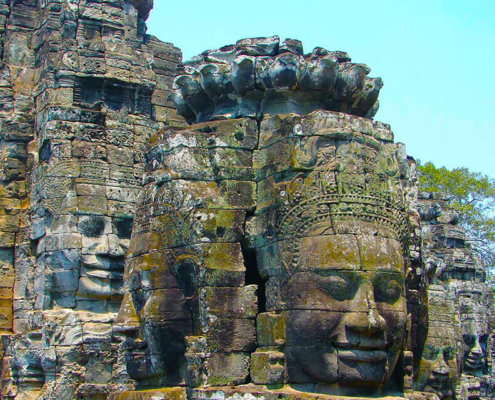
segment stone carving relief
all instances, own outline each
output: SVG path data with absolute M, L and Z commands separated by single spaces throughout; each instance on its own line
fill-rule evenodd
M 200 392 L 209 386 L 236 385 L 252 382 L 259 384 L 291 384 L 310 392 L 343 393 L 365 393 L 355 385 L 362 385 L 369 394 L 400 390 L 402 383 L 391 378 L 408 347 L 406 335 L 407 328 L 406 275 L 411 269 L 409 260 L 410 232 L 409 204 L 399 172 L 405 161 L 386 126 L 337 113 L 318 111 L 304 117 L 293 115 L 271 117 L 262 121 L 259 133 L 255 122 L 248 119 L 204 122 L 183 131 L 170 131 L 160 134 L 149 153 L 143 196 L 139 202 L 125 271 L 129 289 L 119 315 L 117 330 L 128 335 L 127 369 L 140 388 L 186 384 Z M 215 165 L 218 155 L 236 145 L 222 162 L 224 176 L 216 176 Z M 252 153 L 252 162 L 242 167 L 240 163 L 246 152 Z M 252 285 L 250 268 L 257 274 L 257 288 Z M 167 374 L 166 365 L 171 366 L 179 375 Z M 179 151 L 184 157 L 181 163 L 174 161 Z M 236 176 L 252 181 L 229 181 Z M 363 126 L 369 127 L 370 133 L 362 133 Z M 267 293 L 260 293 L 265 280 Z M 227 314 L 235 320 L 228 323 Z
M 436 393 L 440 399 L 452 399 L 454 396 L 455 388 L 460 376 L 461 356 L 460 351 L 461 345 L 460 328 L 458 319 L 452 306 L 452 299 L 448 299 L 448 294 L 442 286 L 436 285 L 430 285 L 428 292 L 428 307 L 429 325 L 428 334 L 423 350 L 416 381 L 415 388 L 421 391 Z
M 491 290 L 485 282 L 486 274 L 477 256 L 469 245 L 469 239 L 458 225 L 458 216 L 449 209 L 445 200 L 431 195 L 421 194 L 420 209 L 423 218 L 422 235 L 424 239 L 423 254 L 430 264 L 427 270 L 431 288 L 428 293 L 429 305 L 429 326 L 435 327 L 428 334 L 427 342 L 432 341 L 440 342 L 452 349 L 452 343 L 458 343 L 447 362 L 440 369 L 444 374 L 437 374 L 437 382 L 429 387 L 430 391 L 435 392 L 442 398 L 471 399 L 475 398 L 484 399 L 492 397 L 494 388 L 491 373 L 490 333 L 494 328 L 491 320 L 493 301 L 490 294 Z M 441 317 L 435 301 L 439 297 L 438 293 L 442 293 L 444 311 Z M 456 369 L 452 366 L 456 359 Z
M 371 134 L 332 132 L 333 114 L 311 113 L 295 131 L 297 135 L 261 149 L 255 156 L 265 159 L 264 155 L 281 150 L 282 145 L 289 160 L 280 160 L 275 168 L 278 172 L 258 182 L 258 200 L 263 199 L 256 212 L 258 266 L 262 275 L 267 277 L 267 310 L 281 313 L 286 321 L 284 354 L 289 382 L 333 385 L 319 388 L 330 393 L 345 394 L 344 386 L 365 385 L 367 394 L 386 385 L 395 369 L 399 356 L 406 348 L 406 309 L 405 276 L 408 264 L 409 223 L 399 173 L 399 162 L 395 146 L 375 139 Z M 262 122 L 260 142 L 272 132 L 264 132 Z
M 23 169 L 18 168 L 18 187 L 7 197 L 22 201 L 22 211 L 16 217 L 16 225 L 9 228 L 12 244 L 1 258 L 15 267 L 15 275 L 5 268 L 0 289 L 11 291 L 9 321 L 0 326 L 17 334 L 2 341 L 2 398 L 107 398 L 122 368 L 117 367 L 119 341 L 113 336 L 112 327 L 124 295 L 123 283 L 124 263 L 131 235 L 135 201 L 141 189 L 146 139 L 166 124 L 182 124 L 166 98 L 170 93 L 176 66 L 181 57 L 180 50 L 147 35 L 145 21 L 153 5 L 153 1 L 44 1 L 30 0 L 1 5 L 1 23 L 7 26 L 6 46 L 13 51 L 1 61 L 2 78 L 14 67 L 31 71 L 29 79 L 15 83 L 32 104 L 23 106 L 15 119 L 23 122 L 25 134 L 7 147 L 17 148 L 18 157 L 25 165 Z M 15 42 L 22 37 L 27 41 L 17 52 Z M 0 324 L 5 303 L 2 296 L 0 306 Z M 1 114 L 2 124 L 12 117 Z M 2 250 L 8 243 L 2 239 Z
M 346 112 L 353 115 L 373 117 L 379 108 L 377 100 L 382 84 L 381 78 L 367 78 L 370 70 L 366 65 L 351 63 L 350 57 L 345 52 L 331 52 L 319 47 L 314 49 L 311 54 L 304 54 L 302 43 L 297 40 L 288 39 L 281 43 L 278 36 L 266 38 L 255 38 L 239 40 L 236 44 L 205 52 L 183 63 L 183 73 L 176 78 L 175 83 L 178 87 L 173 96 L 178 112 L 189 122 L 201 122 L 213 119 L 245 117 L 258 117 L 265 114 L 281 114 L 289 112 L 306 114 L 318 109 Z
M 0 96 L 7 100 L 0 110 L 1 205 L 0 212 L 0 347 L 2 399 L 175 399 L 272 398 L 291 399 L 384 398 L 483 400 L 493 397 L 495 383 L 492 377 L 494 347 L 492 302 L 485 272 L 455 214 L 441 197 L 417 192 L 415 162 L 395 140 L 389 125 L 371 120 L 377 111 L 381 78 L 369 78 L 370 68 L 352 61 L 347 54 L 318 48 L 305 55 L 300 41 L 275 37 L 244 39 L 232 45 L 205 52 L 177 68 L 181 51 L 146 34 L 146 22 L 153 0 L 25 1 L 0 6 L 0 21 L 12 35 L 0 31 L 5 49 L 0 67 Z

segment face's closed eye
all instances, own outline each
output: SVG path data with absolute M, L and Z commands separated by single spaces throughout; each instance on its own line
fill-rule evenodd
M 454 359 L 456 354 L 455 350 L 453 347 L 449 346 L 442 348 L 443 353 L 443 357 L 445 361 L 449 361 Z
M 336 271 L 335 272 L 327 271 L 325 272 L 319 272 L 318 287 L 334 299 L 338 301 L 352 300 L 354 297 L 363 279 L 357 273 L 344 271 L 340 272 Z
M 423 351 L 422 358 L 426 360 L 434 361 L 437 357 L 439 353 L 440 349 L 438 347 L 434 346 L 430 346 L 426 345 Z
M 403 281 L 399 275 L 394 273 L 379 273 L 375 275 L 373 282 L 374 292 L 374 298 L 376 302 L 385 302 L 391 304 L 396 303 L 401 297 L 403 293 Z
M 471 347 L 474 345 L 476 338 L 474 335 L 468 334 L 464 334 L 463 336 L 462 334 L 463 341 L 467 346 Z
M 131 238 L 133 219 L 129 218 L 118 218 L 114 220 L 114 226 L 116 230 L 116 233 L 120 239 L 129 239 Z
M 481 345 L 485 345 L 486 346 L 488 339 L 489 335 L 487 334 L 483 334 L 485 335 L 481 335 L 479 339 Z
M 78 231 L 82 234 L 87 237 L 99 237 L 104 234 L 105 226 L 105 219 L 102 217 L 94 216 L 92 217 L 88 217 L 80 220 L 78 227 Z

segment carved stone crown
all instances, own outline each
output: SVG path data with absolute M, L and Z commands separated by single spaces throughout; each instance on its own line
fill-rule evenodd
M 302 43 L 296 40 L 288 39 L 281 43 L 278 36 L 267 38 L 244 39 L 233 45 L 223 47 L 218 50 L 207 51 L 182 64 L 183 71 L 175 80 L 175 90 L 172 96 L 178 111 L 189 123 L 194 123 L 217 119 L 245 117 L 258 117 L 265 114 L 295 113 L 305 115 L 317 109 L 339 111 L 358 116 L 372 118 L 378 109 L 378 95 L 383 84 L 381 78 L 367 78 L 370 70 L 365 64 L 354 64 L 346 53 L 338 51 L 332 52 L 318 47 L 310 54 L 304 55 Z

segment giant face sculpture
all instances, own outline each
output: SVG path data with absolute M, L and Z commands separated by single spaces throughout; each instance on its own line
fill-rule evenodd
M 312 380 L 331 384 L 338 383 L 342 385 L 357 383 L 375 385 L 383 384 L 389 379 L 403 346 L 406 319 L 404 289 L 404 261 L 400 244 L 396 240 L 364 235 L 357 237 L 353 235 L 326 235 L 303 238 L 299 246 L 301 259 L 297 270 L 286 285 L 283 294 L 286 304 L 291 310 L 287 312 L 287 348 L 289 373 L 303 374 Z
M 186 346 L 186 336 L 193 335 L 195 316 L 197 312 L 197 278 L 199 261 L 197 248 L 189 243 L 188 239 L 191 235 L 191 228 L 187 226 L 183 217 L 177 210 L 176 204 L 180 203 L 181 196 L 174 193 L 168 185 L 158 189 L 152 185 L 146 188 L 138 208 L 135 227 L 130 247 L 126 271 L 126 278 L 130 289 L 125 295 L 118 317 L 116 330 L 124 333 L 127 337 L 125 345 L 125 359 L 129 375 L 138 382 L 140 386 L 170 386 L 182 384 L 185 380 L 186 362 L 185 356 Z
M 82 239 L 82 254 L 81 259 L 82 265 L 78 289 L 75 296 L 79 299 L 88 299 L 89 301 L 99 299 L 103 300 L 120 299 L 122 295 L 124 260 L 129 243 L 132 226 L 132 219 L 94 215 L 92 216 L 80 216 L 77 231 L 81 233 Z
M 440 399 L 453 399 L 456 382 L 458 377 L 456 354 L 456 347 L 446 342 L 442 343 L 435 343 L 435 340 L 431 339 L 426 342 L 420 365 L 420 373 L 418 377 L 418 386 L 422 391 L 436 393 Z
M 489 325 L 487 309 L 489 309 L 490 299 L 488 294 L 489 290 L 485 283 L 475 282 L 457 284 L 457 298 L 459 305 L 459 313 L 461 321 L 462 347 L 462 372 L 468 375 L 480 377 L 487 373 L 487 344 L 489 336 Z
M 37 264 L 44 267 L 38 279 L 40 306 L 46 309 L 54 307 L 70 308 L 98 312 L 115 312 L 119 308 L 123 293 L 122 288 L 125 256 L 129 243 L 132 226 L 132 216 L 124 209 L 119 209 L 120 204 L 116 201 L 110 208 L 106 194 L 111 188 L 103 179 L 71 178 L 59 178 L 58 174 L 72 174 L 76 177 L 86 171 L 86 163 L 73 160 L 69 163 L 55 162 L 48 169 L 51 176 L 40 179 L 41 194 L 35 191 L 32 198 L 39 202 L 33 217 L 33 227 L 32 238 L 38 241 L 36 250 Z M 98 165 L 101 169 L 105 170 L 106 165 Z
M 371 390 L 398 383 L 390 380 L 405 344 L 406 319 L 405 280 L 408 229 L 401 186 L 398 176 L 398 163 L 393 146 L 384 146 L 370 138 L 356 137 L 347 141 L 332 140 L 333 133 L 325 134 L 325 120 L 319 122 L 320 136 L 288 139 L 292 172 L 276 178 L 268 178 L 258 187 L 271 194 L 258 196 L 263 199 L 269 196 L 268 205 L 258 217 L 266 232 L 258 247 L 258 258 L 261 272 L 268 276 L 268 308 L 285 314 L 286 332 L 284 351 L 289 383 L 323 383 L 329 393 L 351 393 L 352 388 L 359 387 L 369 394 Z M 307 127 L 298 126 L 299 131 L 308 132 Z
M 487 369 L 486 358 L 487 343 L 489 334 L 484 330 L 480 330 L 473 327 L 463 327 L 463 331 L 465 331 L 462 336 L 463 344 L 463 354 L 464 364 L 463 372 L 475 376 L 481 376 L 485 374 Z
M 459 325 L 454 313 L 452 303 L 443 287 L 439 285 L 430 285 L 428 292 L 429 309 L 428 307 L 429 326 L 428 333 L 424 347 L 421 360 L 416 372 L 415 389 L 422 391 L 434 393 L 441 399 L 450 399 L 454 398 L 455 392 L 455 387 L 459 379 L 460 372 L 458 352 L 460 344 L 460 336 Z

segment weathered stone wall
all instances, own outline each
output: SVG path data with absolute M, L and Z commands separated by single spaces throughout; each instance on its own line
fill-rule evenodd
M 366 118 L 332 111 L 336 108 L 349 110 L 351 97 L 372 109 L 377 97 L 365 90 L 365 74 L 345 75 L 354 69 L 348 55 L 322 50 L 303 57 L 300 42 L 271 39 L 250 39 L 200 56 L 186 65 L 186 74 L 176 78 L 175 100 L 180 113 L 192 121 L 207 120 L 182 131 L 168 130 L 154 138 L 150 146 L 143 196 L 139 201 L 126 271 L 127 290 L 116 328 L 126 334 L 127 370 L 139 389 L 186 385 L 188 398 L 209 398 L 216 393 L 231 393 L 224 386 L 234 386 L 256 398 L 267 396 L 309 396 L 313 393 L 343 395 L 395 394 L 412 388 L 417 321 L 409 319 L 421 313 L 421 292 L 425 287 L 420 263 L 419 216 L 416 210 L 415 163 L 408 159 L 403 146 L 395 143 L 389 126 Z M 316 108 L 328 108 L 301 115 L 290 113 L 324 97 Z M 316 85 L 327 78 L 347 93 L 347 97 Z M 232 91 L 241 82 L 248 84 L 243 98 Z M 111 397 L 142 396 L 149 392 L 129 392 Z M 242 75 L 236 67 L 241 64 L 255 66 Z M 257 85 L 258 75 L 278 84 Z M 271 393 L 264 385 L 280 385 L 280 390 Z M 306 80 L 309 88 L 301 88 L 299 82 Z M 151 391 L 157 396 L 167 396 L 163 391 Z M 364 65 L 358 70 L 370 72 Z
M 0 144 L 0 330 L 1 390 L 4 399 L 117 399 L 318 398 L 376 397 L 422 399 L 488 399 L 493 397 L 492 363 L 495 352 L 491 293 L 484 271 L 455 215 L 441 198 L 417 192 L 415 161 L 407 156 L 404 145 L 395 143 L 389 125 L 374 121 L 382 79 L 368 77 L 369 67 L 353 63 L 347 54 L 318 48 L 305 55 L 300 41 L 275 37 L 242 40 L 233 45 L 205 52 L 180 66 L 181 50 L 146 34 L 146 22 L 153 0 L 0 0 Z
M 2 127 L 1 142 L 1 185 L 2 189 L 1 228 L 1 239 L 0 327 L 0 331 L 12 332 L 12 318 L 15 254 L 25 251 L 24 245 L 28 213 L 26 184 L 28 163 L 28 143 L 34 138 L 34 98 L 35 58 L 31 43 L 37 21 L 36 6 L 29 2 L 15 4 L 5 1 L 0 4 L 1 10 L 1 40 L 2 44 L 1 59 L 1 98 L 2 106 L 0 111 Z
M 5 98 L 2 110 L 2 203 L 2 267 L 0 316 L 1 330 L 14 331 L 15 336 L 5 338 L 2 379 L 3 398 L 65 398 L 105 396 L 117 357 L 118 343 L 112 343 L 112 323 L 122 301 L 123 267 L 125 254 L 131 234 L 134 205 L 140 189 L 144 163 L 145 144 L 149 136 L 169 123 L 182 124 L 167 99 L 171 92 L 176 66 L 182 57 L 179 49 L 147 35 L 145 21 L 152 6 L 151 1 L 47 1 L 6 2 L 1 11 L 7 29 L 3 31 L 2 88 Z

